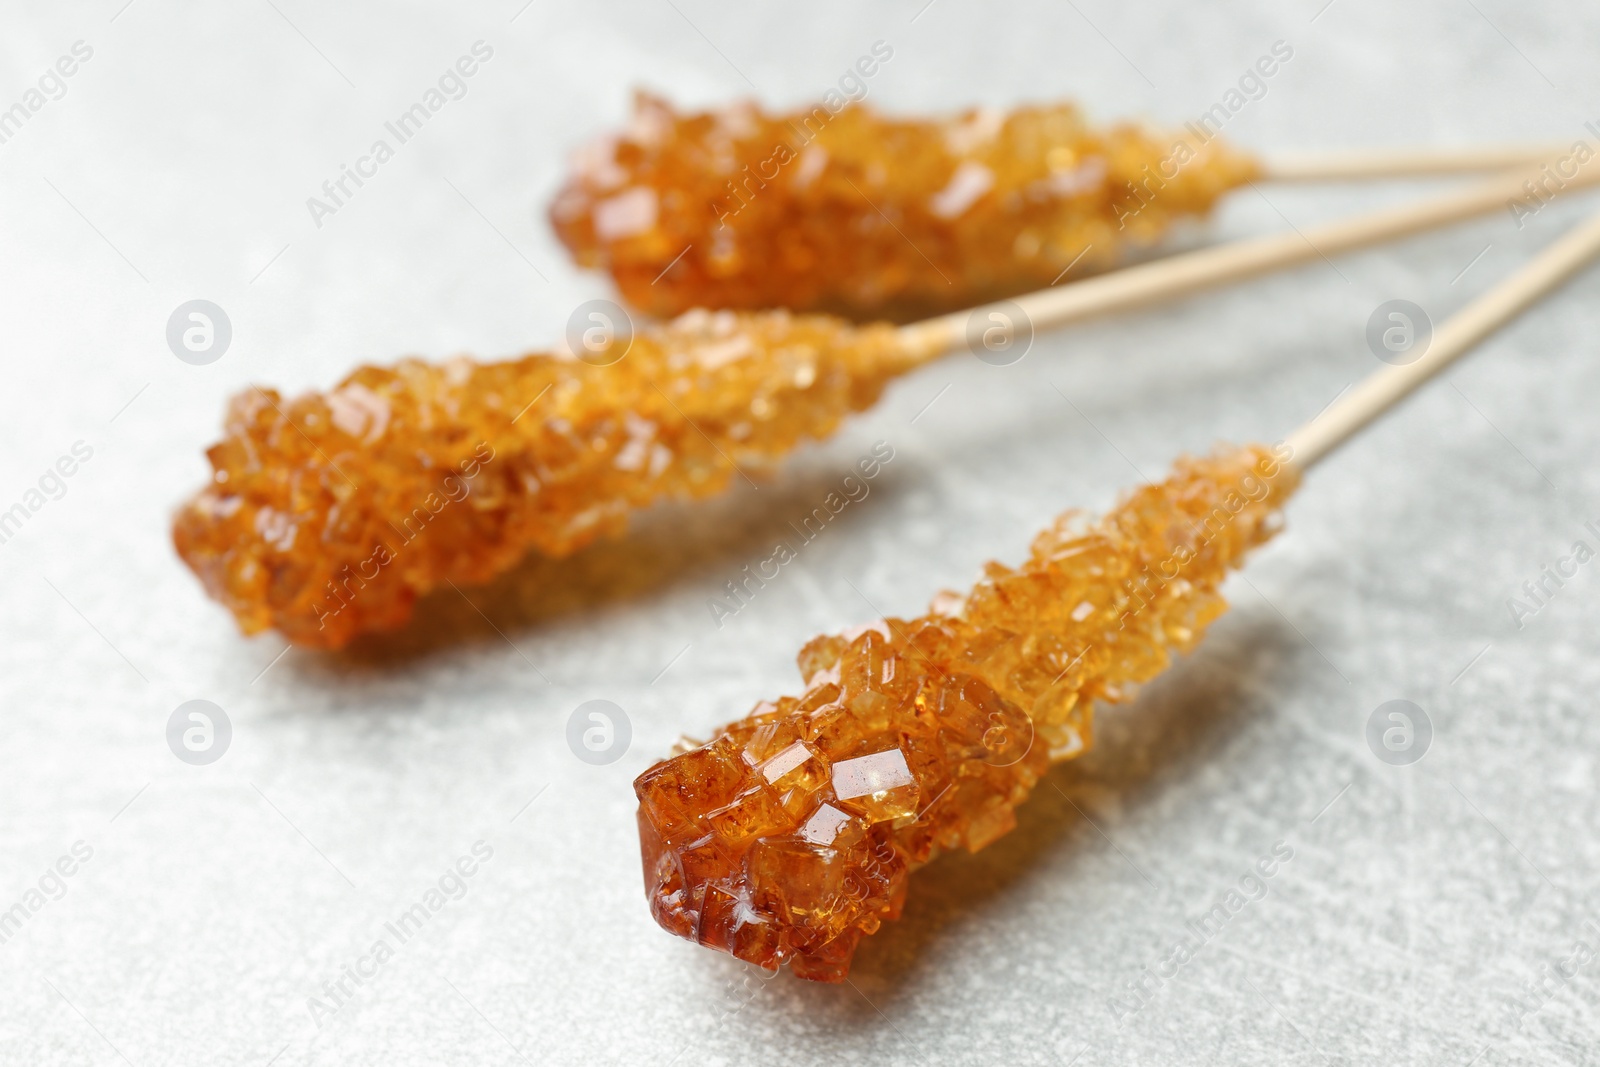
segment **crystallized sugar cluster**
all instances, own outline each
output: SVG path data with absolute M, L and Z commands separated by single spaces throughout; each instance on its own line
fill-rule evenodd
M 769 463 L 805 439 L 826 437 L 846 415 L 873 404 L 887 380 L 910 364 L 892 327 L 853 327 L 829 317 L 766 313 L 696 312 L 634 337 L 624 356 L 606 346 L 577 357 L 539 354 L 497 363 L 404 361 L 390 368 L 361 367 L 332 390 L 286 401 L 275 391 L 253 388 L 231 401 L 223 440 L 209 450 L 213 482 L 179 510 L 172 535 L 180 555 L 249 634 L 274 626 L 297 645 L 339 648 L 362 632 L 393 628 L 406 621 L 418 596 L 446 583 L 481 583 L 513 566 L 530 549 L 560 557 L 623 527 L 628 510 L 668 497 L 700 497 L 722 489 L 739 466 Z
M 1130 686 L 1161 672 L 1173 651 L 1188 650 L 1226 606 L 1218 590 L 1228 570 L 1279 528 L 1279 508 L 1298 481 L 1285 450 L 1254 446 L 1181 462 L 1166 482 L 1140 488 L 1097 524 L 1069 512 L 1035 540 L 1029 561 L 1015 569 L 992 563 L 967 597 L 942 593 L 926 616 L 881 621 L 844 635 L 817 637 L 798 656 L 805 692 L 758 705 L 749 716 L 722 729 L 712 741 L 658 763 L 635 781 L 646 890 L 655 919 L 670 932 L 770 969 L 788 961 L 802 977 L 835 982 L 845 977 L 858 940 L 901 913 L 910 871 L 943 849 L 978 850 L 1013 828 L 1015 809 L 1051 762 L 1075 757 L 1089 747 L 1093 704 L 1123 700 Z
M 891 308 L 917 312 L 973 305 L 1001 295 L 1049 286 L 1074 262 L 1085 268 L 1110 264 L 1128 247 L 1152 243 L 1178 219 L 1206 214 L 1218 197 L 1257 175 L 1257 163 L 1198 129 L 1164 135 L 1127 125 L 1094 130 L 1071 104 L 967 112 L 941 121 L 888 119 L 861 105 L 768 115 L 749 103 L 710 113 L 677 113 L 663 100 L 640 93 L 631 127 L 578 153 L 573 174 L 550 207 L 555 231 L 582 265 L 607 269 L 629 301 L 656 314 L 674 314 L 691 307 L 827 309 L 865 317 Z

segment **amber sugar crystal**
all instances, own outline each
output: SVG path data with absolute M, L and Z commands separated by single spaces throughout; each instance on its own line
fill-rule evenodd
M 718 491 L 743 471 L 775 460 L 803 440 L 826 437 L 846 415 L 874 403 L 887 380 L 913 364 L 890 326 L 855 327 L 824 316 L 696 312 L 578 357 L 562 352 L 493 363 L 405 361 L 391 367 L 362 366 L 330 391 L 284 400 L 275 390 L 251 389 L 234 398 L 226 414 L 224 439 L 208 451 L 213 478 L 175 517 L 173 536 L 178 553 L 249 634 L 274 626 L 295 644 L 336 649 L 362 633 L 405 623 L 418 597 L 437 586 L 483 583 L 533 551 L 560 557 L 621 528 L 629 511 L 666 497 L 699 497 Z
M 1015 569 L 992 562 L 968 595 L 942 594 L 923 617 L 885 619 L 842 635 L 815 637 L 798 655 L 803 694 L 758 704 L 750 715 L 721 729 L 711 741 L 655 764 L 635 781 L 646 891 L 654 917 L 669 931 L 770 970 L 788 961 L 802 978 L 842 981 L 858 941 L 901 913 L 911 871 L 943 849 L 979 850 L 1014 827 L 1014 811 L 1052 762 L 1079 756 L 1091 743 L 1091 713 L 1097 701 L 1115 702 L 1166 667 L 1173 652 L 1188 650 L 1226 606 L 1218 590 L 1227 572 L 1281 526 L 1279 509 L 1298 481 L 1285 450 L 1253 446 L 1181 461 L 1166 482 L 1142 487 L 1096 523 L 1070 511 L 1035 539 L 1029 560 Z
M 693 307 L 824 309 L 866 318 L 894 309 L 939 311 L 1050 285 L 1075 263 L 1080 270 L 1112 264 L 1128 249 L 1149 245 L 1168 232 L 1176 220 L 1206 215 L 1218 197 L 1258 175 L 1258 163 L 1196 127 L 1166 134 L 1127 124 L 1095 129 L 1071 103 L 1024 107 L 1006 113 L 984 108 L 937 120 L 889 118 L 863 105 L 769 114 L 747 103 L 712 112 L 676 113 L 666 101 L 640 93 L 631 127 L 578 152 L 572 174 L 549 208 L 554 229 L 581 265 L 608 270 L 630 302 L 664 316 Z

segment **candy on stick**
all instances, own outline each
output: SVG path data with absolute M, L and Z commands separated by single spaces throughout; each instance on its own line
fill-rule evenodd
M 1035 540 L 1029 559 L 1016 569 L 992 562 L 968 595 L 942 594 L 920 618 L 887 618 L 841 635 L 815 638 L 799 654 L 803 693 L 758 705 L 750 715 L 719 730 L 711 741 L 655 764 L 635 781 L 646 893 L 655 919 L 668 931 L 769 969 L 789 961 L 798 976 L 825 981 L 843 980 L 859 940 L 902 912 L 911 871 L 944 849 L 980 849 L 1015 826 L 1014 812 L 1050 764 L 1077 756 L 1090 745 L 1093 706 L 1122 700 L 1130 687 L 1163 671 L 1173 653 L 1188 650 L 1226 607 L 1218 589 L 1227 573 L 1279 528 L 1280 508 L 1307 467 L 1600 254 L 1599 216 L 1444 324 L 1418 362 L 1385 368 L 1277 447 L 1219 448 L 1210 458 L 1181 460 L 1165 482 L 1141 487 L 1097 522 L 1070 511 Z
M 566 352 L 493 363 L 404 361 L 392 367 L 361 367 L 330 391 L 286 401 L 272 389 L 249 389 L 230 404 L 223 440 L 211 448 L 212 482 L 179 510 L 172 531 L 178 553 L 249 634 L 275 627 L 297 645 L 338 649 L 362 633 L 395 628 L 409 619 L 417 598 L 435 588 L 488 581 L 532 550 L 559 558 L 622 528 L 630 511 L 662 499 L 709 496 L 751 467 L 775 461 L 802 441 L 827 437 L 847 414 L 870 406 L 893 377 L 964 344 L 970 315 L 1027 316 L 1037 328 L 1130 308 L 1496 210 L 1518 190 L 1519 179 L 1504 178 L 1414 206 L 1188 253 L 1024 296 L 1009 304 L 903 326 L 856 326 L 820 314 L 692 312 L 669 324 L 574 355 Z M 1600 179 L 1598 166 L 1575 181 Z
M 1251 180 L 1377 177 L 1519 167 L 1545 157 L 1543 148 L 1376 152 L 1265 162 L 1230 146 L 1201 123 L 1166 133 L 1128 124 L 1097 129 L 1071 104 L 973 110 L 942 120 L 888 118 L 863 105 L 769 114 L 748 103 L 706 113 L 678 113 L 658 97 L 640 93 L 630 129 L 583 148 L 548 214 L 557 233 L 581 265 L 608 270 L 628 301 L 657 315 L 673 315 L 695 306 L 837 311 L 864 318 L 901 310 L 961 307 L 1052 284 L 1070 269 L 1102 268 L 1166 235 L 1177 222 L 1206 216 L 1218 198 Z
M 621 529 L 630 510 L 662 498 L 703 496 L 723 488 L 739 465 L 775 460 L 807 437 L 824 437 L 851 411 L 867 407 L 906 360 L 891 326 L 856 328 L 826 317 L 698 312 L 634 338 L 625 358 L 609 367 L 549 354 L 496 363 L 405 361 L 391 368 L 361 367 L 330 392 L 284 401 L 273 390 L 251 389 L 234 398 L 228 410 L 225 439 L 208 451 L 215 481 L 178 511 L 172 532 L 178 553 L 249 634 L 273 626 L 297 644 L 338 649 L 362 632 L 395 628 L 409 618 L 418 595 L 446 583 L 479 584 L 508 569 L 531 550 L 558 557 Z

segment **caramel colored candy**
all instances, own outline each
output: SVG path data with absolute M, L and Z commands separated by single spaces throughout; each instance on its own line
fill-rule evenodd
M 771 463 L 804 440 L 827 437 L 847 414 L 871 406 L 889 379 L 913 363 L 890 326 L 853 327 L 829 317 L 766 313 L 695 312 L 634 337 L 625 354 L 603 347 L 580 360 L 565 352 L 494 363 L 404 361 L 392 367 L 361 367 L 330 391 L 286 401 L 272 390 L 251 389 L 232 400 L 222 441 L 209 449 L 213 482 L 180 509 L 174 521 L 174 546 L 211 594 L 229 608 L 247 634 L 275 627 L 295 644 L 338 649 L 363 632 L 394 628 L 408 620 L 417 597 L 446 583 L 479 584 L 510 568 L 531 550 L 559 558 L 622 528 L 629 510 L 669 497 L 702 497 L 721 490 L 743 468 Z M 730 812 L 730 824 L 754 816 Z
M 1081 755 L 1091 743 L 1091 715 L 1097 701 L 1115 702 L 1166 667 L 1173 652 L 1188 650 L 1226 607 L 1218 590 L 1228 571 L 1281 526 L 1279 509 L 1298 481 L 1282 450 L 1253 446 L 1181 461 L 1166 482 L 1140 488 L 1097 524 L 1069 512 L 1036 539 L 1028 562 L 1015 569 L 994 563 L 966 597 L 943 594 L 929 613 L 914 619 L 885 619 L 845 634 L 814 638 L 797 658 L 805 686 L 801 695 L 763 704 L 701 746 L 655 764 L 635 781 L 646 891 L 654 917 L 666 930 L 771 970 L 788 961 L 802 978 L 842 981 L 858 940 L 902 912 L 911 871 L 942 849 L 980 849 L 1015 827 L 1014 811 L 1051 763 Z
M 1130 125 L 1093 129 L 1072 104 L 1024 107 L 1008 113 L 977 109 L 943 120 L 890 119 L 863 105 L 770 115 L 747 103 L 710 113 L 676 113 L 666 101 L 639 93 L 632 126 L 577 153 L 571 177 L 549 209 L 553 227 L 581 265 L 608 270 L 631 303 L 658 315 L 673 315 L 691 307 L 824 309 L 860 318 L 946 310 L 1051 285 L 1074 263 L 1084 269 L 1111 265 L 1127 250 L 1156 242 L 1180 219 L 1204 216 L 1219 197 L 1259 174 L 1259 164 L 1191 125 L 1181 133 L 1158 133 Z

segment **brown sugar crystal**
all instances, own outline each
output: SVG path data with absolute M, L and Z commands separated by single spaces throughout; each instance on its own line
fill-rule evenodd
M 965 306 L 1054 283 L 1074 263 L 1081 269 L 1111 265 L 1127 250 L 1154 243 L 1180 219 L 1205 216 L 1219 197 L 1260 174 L 1258 163 L 1201 130 L 1161 133 L 1126 124 L 1095 129 L 1071 103 L 1022 107 L 1007 113 L 982 108 L 939 120 L 888 118 L 863 105 L 770 114 L 747 102 L 715 112 L 679 113 L 662 99 L 640 93 L 631 127 L 578 152 L 572 174 L 549 208 L 552 225 L 580 264 L 609 271 L 628 300 L 653 314 L 672 315 L 692 307 L 824 309 L 865 318 L 902 308 L 921 312 Z
M 1090 744 L 1094 703 L 1125 700 L 1131 686 L 1161 672 L 1174 651 L 1187 651 L 1226 607 L 1218 591 L 1226 573 L 1281 526 L 1279 509 L 1298 481 L 1284 449 L 1253 446 L 1181 461 L 1166 482 L 1141 487 L 1097 523 L 1069 511 L 1035 539 L 1029 560 L 1016 569 L 993 563 L 966 597 L 943 593 L 926 616 L 880 621 L 845 634 L 815 638 L 799 653 L 803 694 L 758 704 L 750 715 L 721 729 L 710 742 L 659 762 L 636 779 L 645 885 L 653 915 L 666 930 L 771 970 L 788 961 L 802 978 L 842 981 L 859 940 L 902 912 L 911 871 L 945 849 L 979 850 L 1014 827 L 1014 811 L 1051 763 L 1080 755 Z
M 494 363 L 404 361 L 392 367 L 362 366 L 332 390 L 285 400 L 274 390 L 250 389 L 231 401 L 223 440 L 208 450 L 213 480 L 177 512 L 172 533 L 178 553 L 248 634 L 274 627 L 297 645 L 338 649 L 363 632 L 395 628 L 408 620 L 417 597 L 446 583 L 482 584 L 533 550 L 557 558 L 622 529 L 629 511 L 668 497 L 702 497 L 718 491 L 745 469 L 770 463 L 806 440 L 827 437 L 847 414 L 871 406 L 888 380 L 915 363 L 891 326 L 856 327 L 829 317 L 778 313 L 695 312 L 636 335 L 622 352 L 603 348 L 579 358 L 559 352 Z

